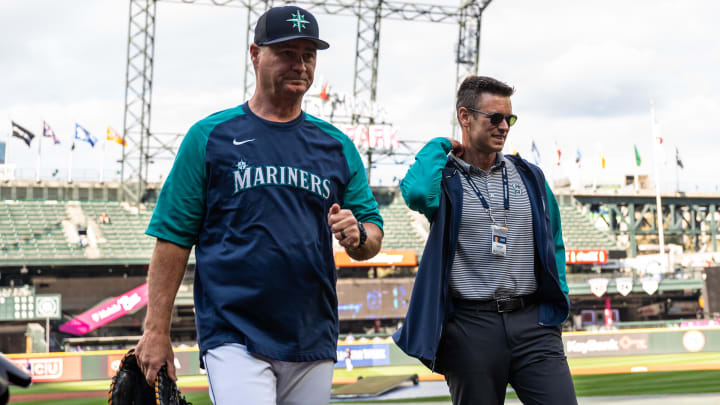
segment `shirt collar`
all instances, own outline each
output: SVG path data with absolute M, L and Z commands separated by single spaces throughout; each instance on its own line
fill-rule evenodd
M 461 169 L 468 173 L 484 173 L 483 170 L 461 159 L 456 156 L 451 152 L 448 156 L 459 165 Z M 490 172 L 497 170 L 501 168 L 505 165 L 505 160 L 503 152 L 496 152 L 496 158 L 495 163 L 490 167 Z

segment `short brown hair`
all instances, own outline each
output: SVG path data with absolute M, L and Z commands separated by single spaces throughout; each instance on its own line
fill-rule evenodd
M 484 76 L 468 76 L 462 83 L 458 89 L 456 101 L 456 111 L 462 107 L 468 107 L 475 108 L 478 98 L 484 93 L 488 93 L 508 97 L 514 94 L 515 89 L 505 83 L 493 78 Z

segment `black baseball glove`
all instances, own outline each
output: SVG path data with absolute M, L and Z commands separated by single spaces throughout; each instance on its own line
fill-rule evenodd
M 131 349 L 125 355 L 116 374 L 112 379 L 108 394 L 108 405 L 192 405 L 182 396 L 176 384 L 168 375 L 166 365 L 160 369 L 156 378 L 154 386 L 148 385 L 144 375 L 139 366 L 133 349 Z

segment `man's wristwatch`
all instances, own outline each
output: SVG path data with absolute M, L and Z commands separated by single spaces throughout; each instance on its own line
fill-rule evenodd
M 359 238 L 359 242 L 358 246 L 353 249 L 357 249 L 361 247 L 366 242 L 367 238 L 367 234 L 365 229 L 362 223 L 358 221 Z

